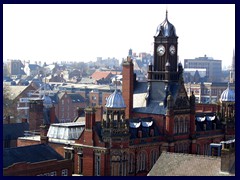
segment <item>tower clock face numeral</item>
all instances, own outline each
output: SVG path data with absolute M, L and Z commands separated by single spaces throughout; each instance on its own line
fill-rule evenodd
M 163 45 L 159 45 L 157 48 L 157 52 L 159 56 L 163 56 L 165 52 L 165 47 Z
M 171 45 L 169 49 L 170 54 L 173 55 L 175 54 L 176 50 L 174 45 Z

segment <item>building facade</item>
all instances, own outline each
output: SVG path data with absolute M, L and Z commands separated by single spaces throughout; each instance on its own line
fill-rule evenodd
M 200 57 L 193 59 L 184 59 L 184 68 L 192 68 L 196 69 L 201 68 L 206 69 L 206 76 L 209 82 L 217 81 L 218 83 L 221 79 L 222 67 L 222 60 L 215 60 L 212 58 L 208 57 L 205 55 L 204 57 Z

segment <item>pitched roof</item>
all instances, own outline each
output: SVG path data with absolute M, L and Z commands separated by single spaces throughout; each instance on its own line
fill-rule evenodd
M 90 76 L 94 79 L 97 80 L 109 78 L 111 77 L 112 73 L 108 71 L 96 71 Z
M 25 136 L 24 135 L 24 131 L 30 130 L 29 129 L 29 124 L 27 123 L 11 123 L 9 124 L 3 124 L 3 139 L 8 139 L 15 140 L 19 137 Z
M 25 90 L 28 86 L 9 86 L 9 89 L 11 93 L 10 96 L 11 99 L 13 100 Z
M 172 153 L 166 152 L 162 152 L 161 156 L 159 158 L 153 167 L 148 174 L 148 176 L 219 176 L 226 175 L 228 174 L 221 173 L 220 168 L 221 170 L 221 158 L 219 157 L 213 157 L 198 155 L 190 154 Z
M 26 162 L 32 163 L 50 160 L 56 159 L 59 160 L 63 160 L 65 159 L 52 148 L 49 146 L 45 144 L 36 144 L 38 145 L 25 146 L 13 148 L 7 148 L 3 149 L 3 168 L 10 166 L 15 163 Z
M 30 71 L 31 70 L 38 70 L 36 69 L 40 68 L 40 66 L 36 64 L 29 64 Z

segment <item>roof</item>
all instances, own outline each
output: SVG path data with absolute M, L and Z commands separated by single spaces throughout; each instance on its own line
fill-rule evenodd
M 219 157 L 212 157 L 199 155 L 189 154 L 176 153 L 162 152 L 162 153 L 159 158 L 156 162 L 155 164 L 148 174 L 148 176 L 218 176 L 227 175 L 222 173 L 221 174 L 220 168 L 221 170 L 221 158 Z
M 45 144 L 36 144 L 38 145 L 25 146 L 13 148 L 7 148 L 3 149 L 3 167 L 5 168 L 14 164 L 15 163 L 25 162 L 32 163 L 40 162 L 50 160 L 56 159 L 59 160 L 63 160 L 65 159 L 52 148 L 49 146 Z
M 165 37 L 176 37 L 176 31 L 174 25 L 169 22 L 168 19 L 167 13 L 168 13 L 166 10 L 166 17 L 164 21 L 157 27 L 157 31 L 155 36 L 160 36 L 158 35 Z
M 142 83 L 137 82 L 134 91 L 134 107 L 133 111 L 136 112 L 141 113 L 156 114 L 160 114 L 165 115 L 166 111 L 166 99 L 168 94 L 171 93 L 175 102 L 177 98 L 178 92 L 182 88 L 181 85 L 177 82 L 169 82 L 167 88 L 165 82 L 152 82 L 152 86 L 149 91 L 149 95 L 148 92 L 148 86 L 147 82 L 140 82 Z
M 109 78 L 111 77 L 112 73 L 108 71 L 96 71 L 90 76 L 94 79 L 97 80 Z
M 15 140 L 19 137 L 25 136 L 24 135 L 24 131 L 28 131 L 29 129 L 29 124 L 27 123 L 11 123 L 9 124 L 3 124 L 3 139 L 8 139 Z
M 228 82 L 228 86 L 226 90 L 222 92 L 220 99 L 220 101 L 225 102 L 235 102 L 235 93 L 231 88 L 230 90 L 230 86 Z
M 85 77 L 83 77 L 80 82 L 82 84 L 94 84 L 96 80 L 91 78 Z
M 114 89 L 116 90 L 107 98 L 106 106 L 104 107 L 111 108 L 126 108 L 126 106 L 123 98 L 121 93 L 118 89 Z
M 29 64 L 29 69 L 32 70 L 38 70 L 36 69 L 40 68 L 40 66 L 36 64 Z
M 24 91 L 28 86 L 9 86 L 9 89 L 11 93 L 10 94 L 10 98 L 13 100 L 14 99 Z

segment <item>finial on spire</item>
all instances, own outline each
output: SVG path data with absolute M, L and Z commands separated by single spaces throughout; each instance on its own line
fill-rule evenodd
M 168 19 L 168 9 L 166 7 L 166 19 Z

